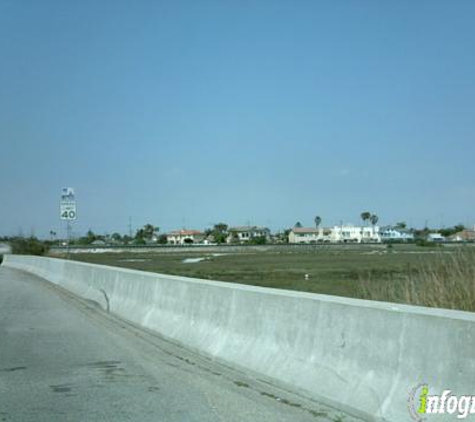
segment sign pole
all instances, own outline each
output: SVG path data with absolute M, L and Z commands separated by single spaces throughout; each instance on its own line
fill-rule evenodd
M 71 225 L 70 220 L 67 220 L 67 259 L 70 260 L 70 250 L 71 232 Z
M 65 188 L 62 188 L 61 198 L 60 205 L 60 217 L 62 220 L 66 220 L 67 240 L 67 259 L 70 259 L 70 253 L 71 231 L 71 221 L 75 220 L 77 216 L 76 201 L 75 195 L 74 188 L 69 187 Z

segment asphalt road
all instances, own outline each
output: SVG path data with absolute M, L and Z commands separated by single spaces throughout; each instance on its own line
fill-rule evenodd
M 167 422 L 182 421 L 191 422 L 234 421 L 238 422 L 321 421 L 348 422 L 357 420 L 335 410 L 304 398 L 250 374 L 246 374 L 202 357 L 104 312 L 94 304 L 77 298 L 66 291 L 34 276 L 0 266 L 0 421 L 62 421 L 162 421 Z

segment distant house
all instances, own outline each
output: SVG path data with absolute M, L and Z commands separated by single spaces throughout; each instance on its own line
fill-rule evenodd
M 166 234 L 168 244 L 177 245 L 182 245 L 200 243 L 204 240 L 206 236 L 203 232 L 196 230 L 188 230 L 182 229 L 184 230 L 178 230 L 172 231 Z
M 213 234 L 209 233 L 211 234 L 205 235 L 205 239 L 203 240 L 203 244 L 208 245 L 216 245 L 217 243 L 215 238 Z
M 380 235 L 381 241 L 386 242 L 397 241 L 401 241 L 405 242 L 414 240 L 414 234 L 408 229 L 398 227 L 386 226 L 381 228 L 379 233 Z
M 102 239 L 98 239 L 94 240 L 91 244 L 93 246 L 104 246 L 106 245 L 106 241 Z
M 160 239 L 160 234 L 158 228 L 157 228 L 153 231 L 151 239 L 152 243 L 158 243 Z
M 475 230 L 470 230 L 466 229 L 449 236 L 448 239 L 449 241 L 458 242 L 471 242 L 475 241 Z
M 308 244 L 323 243 L 327 243 L 331 242 L 331 229 L 327 228 L 318 228 L 293 227 L 290 231 L 288 237 L 289 243 L 294 244 Z
M 437 232 L 433 233 L 429 233 L 427 237 L 427 240 L 431 242 L 442 242 L 446 240 L 444 236 Z
M 258 238 L 264 238 L 269 241 L 270 237 L 270 231 L 267 227 L 247 226 L 239 226 L 235 227 L 228 228 L 228 235 L 227 240 L 226 238 L 227 243 L 245 243 L 253 239 Z
M 349 225 L 342 225 L 329 228 L 312 228 L 294 227 L 289 234 L 289 243 L 300 244 L 329 243 L 378 243 L 382 240 L 379 235 L 379 227 L 364 227 Z
M 333 226 L 331 236 L 331 241 L 335 243 L 379 243 L 381 240 L 379 233 L 379 226 L 370 227 L 366 227 L 350 225 L 343 225 L 339 226 Z

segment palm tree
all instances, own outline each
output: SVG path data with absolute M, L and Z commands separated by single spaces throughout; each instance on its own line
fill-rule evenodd
M 320 216 L 316 216 L 314 220 L 316 226 L 317 232 L 320 225 L 322 220 Z M 317 234 L 317 240 L 318 238 L 318 232 Z
M 374 215 L 371 215 L 369 219 L 370 219 L 371 224 L 374 226 L 376 225 L 379 219 L 379 218 L 376 214 L 372 214 Z
M 404 229 L 408 226 L 407 225 L 405 221 L 400 221 L 402 222 L 397 222 L 396 224 L 396 228 L 403 229 Z
M 362 219 L 363 221 L 363 225 L 366 221 L 370 220 L 371 217 L 371 213 L 367 211 L 360 213 L 361 220 Z
M 371 213 L 367 211 L 360 213 L 360 216 L 363 222 L 363 226 L 365 225 L 366 221 L 370 220 L 371 216 Z M 361 242 L 365 241 L 364 240 L 363 236 L 364 234 L 364 230 L 362 226 L 360 231 L 361 237 Z
M 294 227 L 297 228 L 302 228 L 302 225 L 300 221 L 299 221 L 295 223 Z
M 146 224 L 143 228 L 144 233 L 144 237 L 148 239 L 151 239 L 154 233 L 159 231 L 159 228 L 154 226 L 151 224 Z
M 319 226 L 321 224 L 322 220 L 320 216 L 316 216 L 314 220 L 317 230 Z
M 369 219 L 373 227 L 373 236 L 374 238 L 375 230 L 375 226 L 377 223 L 379 219 L 379 218 L 376 214 L 372 214 Z

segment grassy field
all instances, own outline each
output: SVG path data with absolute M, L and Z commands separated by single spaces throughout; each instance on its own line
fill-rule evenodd
M 345 249 L 336 247 L 312 250 L 280 251 L 225 254 L 182 252 L 168 253 L 158 252 L 96 253 L 72 254 L 71 258 L 80 261 L 211 280 L 235 282 L 245 284 L 334 295 L 462 309 L 475 311 L 475 299 L 469 298 L 465 305 L 445 303 L 433 299 L 429 300 L 417 294 L 419 279 L 421 289 L 431 288 L 431 278 L 438 278 L 431 269 L 441 268 L 442 272 L 450 274 L 450 267 L 460 254 L 464 255 L 464 262 L 458 266 L 475 268 L 475 255 L 472 248 L 455 247 L 428 248 L 406 245 L 395 245 L 391 248 L 354 247 Z M 439 287 L 439 294 L 443 296 L 451 292 L 443 292 Z M 457 296 L 468 296 L 463 291 Z M 189 262 L 201 258 L 200 262 Z M 463 284 L 471 281 L 462 279 Z M 461 277 L 471 277 L 467 273 Z M 468 254 L 461 251 L 470 250 Z

